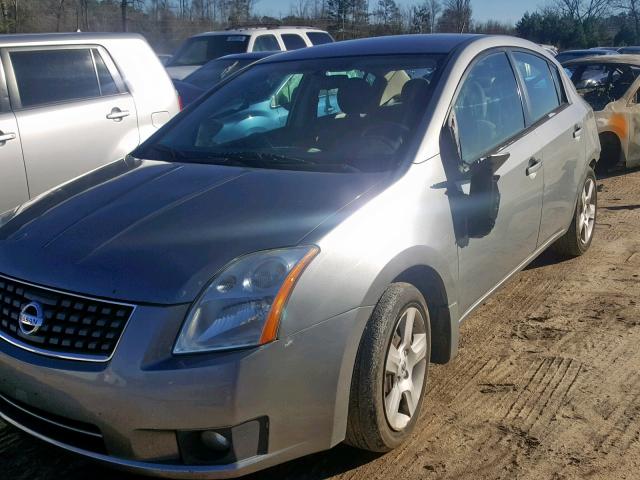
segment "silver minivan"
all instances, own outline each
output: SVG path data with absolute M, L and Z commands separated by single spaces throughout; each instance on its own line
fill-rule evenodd
M 486 297 L 551 245 L 564 255 L 582 255 L 591 245 L 596 219 L 595 165 L 600 151 L 594 114 L 547 51 L 528 41 L 503 36 L 413 35 L 342 42 L 270 56 L 223 80 L 128 156 L 65 185 L 0 217 L 0 418 L 62 448 L 129 470 L 179 478 L 229 478 L 346 443 L 380 453 L 399 446 L 419 421 L 430 363 L 448 363 L 457 352 L 460 324 Z M 287 114 L 282 122 L 259 123 L 259 106 L 267 113 L 275 97 Z
M 178 99 L 173 85 L 157 57 L 142 36 L 127 34 L 77 34 L 3 35 L 0 39 L 0 150 L 0 213 L 16 206 L 63 182 L 121 158 L 153 133 L 179 111 Z

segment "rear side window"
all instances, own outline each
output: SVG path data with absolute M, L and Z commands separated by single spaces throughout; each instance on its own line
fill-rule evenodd
M 23 107 L 28 107 L 57 102 L 83 99 L 100 96 L 100 89 L 91 51 L 91 49 L 70 49 L 31 51 L 18 51 L 10 52 L 10 56 L 17 83 L 21 101 Z
M 550 71 L 548 62 L 542 58 L 535 55 L 521 52 L 514 52 L 513 54 L 517 68 L 523 79 L 528 94 L 532 118 L 533 122 L 537 121 L 559 107 L 560 103 L 556 86 Z
M 294 50 L 304 48 L 307 46 L 304 40 L 300 35 L 296 34 L 282 34 L 281 36 L 287 50 Z
M 328 33 L 322 32 L 307 32 L 307 36 L 313 45 L 319 45 L 329 43 L 333 43 L 333 39 Z
M 96 72 L 98 76 L 101 96 L 114 95 L 119 93 L 115 80 L 108 69 L 100 53 L 97 49 L 92 49 L 92 53 L 96 64 Z
M 558 97 L 560 104 L 564 104 L 568 103 L 567 97 L 559 70 L 553 65 L 550 65 L 552 75 L 556 84 L 556 88 Z
M 501 52 L 489 55 L 483 58 L 472 67 L 464 81 L 454 105 L 455 121 L 457 125 L 457 133 L 460 145 L 462 160 L 467 163 L 471 163 L 523 130 L 525 126 L 524 113 L 515 76 L 506 54 Z
M 262 35 L 257 37 L 254 42 L 253 51 L 276 51 L 281 50 L 278 41 L 274 35 L 268 34 L 270 35 Z

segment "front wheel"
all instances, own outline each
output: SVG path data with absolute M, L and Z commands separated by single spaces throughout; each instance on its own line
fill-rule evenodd
M 365 329 L 358 352 L 352 380 L 346 442 L 354 447 L 377 452 L 386 452 L 400 445 L 411 432 L 419 416 L 426 384 L 431 345 L 429 318 L 426 303 L 420 292 L 410 284 L 396 282 L 387 289 L 378 303 Z
M 592 241 L 595 228 L 597 209 L 597 191 L 596 178 L 593 169 L 589 167 L 576 206 L 573 219 L 568 231 L 554 245 L 554 249 L 562 255 L 575 257 L 584 254 L 590 246 Z

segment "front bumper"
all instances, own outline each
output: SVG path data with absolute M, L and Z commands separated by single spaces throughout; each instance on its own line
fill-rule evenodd
M 91 450 L 55 438 L 45 430 L 31 427 L 10 411 L 0 409 L 0 416 L 10 423 L 48 442 L 113 466 L 137 472 L 176 478 L 225 478 L 236 477 L 304 455 L 330 448 L 344 439 L 351 375 L 361 333 L 371 312 L 371 308 L 359 308 L 334 317 L 320 324 L 259 348 L 188 356 L 172 356 L 171 349 L 188 306 L 169 307 L 139 307 L 130 321 L 112 360 L 104 365 L 48 358 L 0 341 L 0 395 L 16 400 L 29 411 L 44 412 L 55 419 L 66 419 L 82 431 L 87 424 L 101 435 L 105 451 Z M 218 465 L 186 465 L 178 440 L 179 432 L 237 426 L 258 418 L 268 418 L 267 447 L 263 453 Z

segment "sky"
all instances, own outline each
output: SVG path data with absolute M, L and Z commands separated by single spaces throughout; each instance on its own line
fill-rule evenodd
M 516 23 L 526 11 L 535 11 L 540 1 L 536 0 L 472 0 L 473 16 L 476 21 L 497 20 L 503 22 Z M 256 10 L 263 14 L 277 16 L 288 14 L 290 10 L 291 0 L 257 0 L 256 6 Z M 399 5 L 408 5 L 421 3 L 421 0 L 396 0 Z M 370 5 L 374 5 L 378 1 L 374 0 L 369 0 Z

